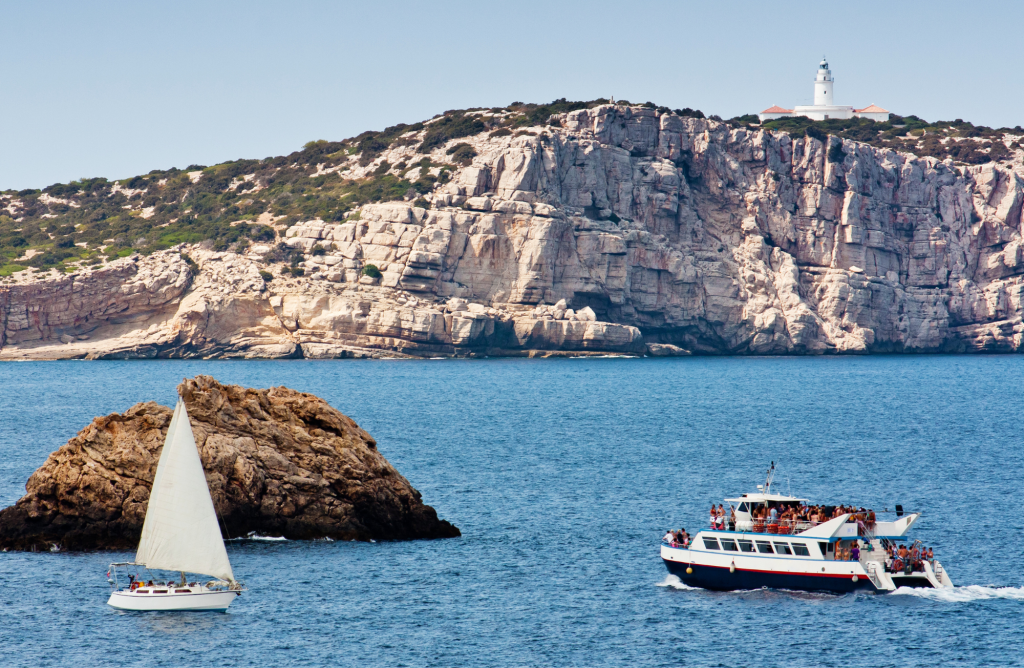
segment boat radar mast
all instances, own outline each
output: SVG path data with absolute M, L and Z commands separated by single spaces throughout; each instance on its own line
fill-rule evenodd
M 775 472 L 775 464 L 773 460 L 766 474 L 766 482 L 763 488 L 763 492 L 766 496 L 771 493 L 770 489 L 772 484 Z

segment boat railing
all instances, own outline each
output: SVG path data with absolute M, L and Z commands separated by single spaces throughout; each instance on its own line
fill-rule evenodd
M 822 522 L 814 522 L 807 520 L 801 520 L 781 519 L 777 520 L 765 519 L 753 519 L 752 521 L 744 523 L 740 523 L 737 528 L 743 531 L 751 531 L 755 533 L 776 534 L 784 535 L 800 533 L 820 524 Z
M 735 524 L 737 531 L 772 534 L 797 534 L 824 523 L 819 521 L 812 521 L 804 519 L 780 519 L 774 520 L 761 518 Z M 845 524 L 857 524 L 857 535 L 869 541 L 875 537 L 874 530 L 874 523 L 864 520 L 856 519 L 852 516 Z
M 683 549 L 688 549 L 693 540 L 691 539 L 690 543 L 685 544 L 677 541 L 669 541 L 662 539 L 661 543 L 666 546 L 674 548 Z

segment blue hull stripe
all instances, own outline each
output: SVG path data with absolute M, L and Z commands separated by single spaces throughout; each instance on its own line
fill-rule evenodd
M 737 570 L 731 573 L 727 567 L 717 567 L 671 561 L 664 561 L 669 572 L 679 577 L 682 582 L 690 586 L 722 591 L 758 589 L 765 588 L 844 593 L 864 590 L 873 592 L 877 590 L 867 577 L 860 577 L 857 582 L 852 581 L 852 576 L 831 576 L 788 573 Z M 688 566 L 693 570 L 691 574 L 685 573 Z

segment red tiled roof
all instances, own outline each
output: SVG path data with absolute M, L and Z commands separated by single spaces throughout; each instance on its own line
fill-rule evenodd
M 864 113 L 862 112 L 873 113 L 889 113 L 888 111 L 874 104 L 869 105 L 869 106 L 862 109 L 855 109 L 854 111 L 858 113 Z
M 792 113 L 792 109 L 785 109 L 780 107 L 775 105 L 759 113 Z

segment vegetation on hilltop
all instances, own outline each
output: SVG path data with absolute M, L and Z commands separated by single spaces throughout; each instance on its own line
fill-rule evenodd
M 571 101 L 561 98 L 545 105 L 514 102 L 510 106 L 446 111 L 425 122 L 400 124 L 340 141 L 313 140 L 291 155 L 255 160 L 235 160 L 212 166 L 192 165 L 184 169 L 155 170 L 147 174 L 117 181 L 93 177 L 40 189 L 0 192 L 0 279 L 28 266 L 71 271 L 77 266 L 93 264 L 138 252 L 147 253 L 185 243 L 208 242 L 215 250 L 240 249 L 252 242 L 276 242 L 280 230 L 301 220 L 341 221 L 363 203 L 406 199 L 418 206 L 430 206 L 424 195 L 448 179 L 456 165 L 469 165 L 477 154 L 471 144 L 457 140 L 484 133 L 491 137 L 538 133 L 527 129 L 557 123 L 555 115 L 605 104 L 609 100 Z M 804 118 L 786 118 L 756 126 L 757 116 L 747 115 L 725 121 L 734 127 L 762 128 L 824 138 L 829 134 L 884 147 L 973 164 L 1009 157 L 1004 134 L 1024 134 L 1021 128 L 995 130 L 960 121 L 929 123 L 915 116 L 897 117 L 883 124 L 864 119 L 814 121 Z M 671 109 L 648 102 L 638 106 L 690 118 L 706 118 L 699 109 Z M 380 156 L 402 145 L 410 147 L 412 156 L 392 166 Z M 830 152 L 829 161 L 842 160 L 842 148 Z M 297 259 L 290 256 L 279 258 L 296 269 Z
M 976 126 L 963 120 L 928 122 L 914 115 L 903 117 L 892 114 L 888 122 L 878 122 L 861 118 L 814 121 L 805 117 L 788 117 L 765 122 L 760 127 L 775 131 L 784 131 L 794 135 L 805 135 L 823 138 L 830 134 L 871 145 L 878 148 L 886 148 L 914 154 L 920 157 L 930 156 L 940 159 L 949 158 L 960 164 L 979 164 L 1010 159 L 1013 155 L 1003 140 L 1005 135 L 1024 135 L 1023 127 L 993 129 L 985 126 Z M 758 120 L 754 114 L 730 119 L 730 123 L 737 127 L 754 124 Z M 1019 141 L 1015 139 L 1010 148 L 1020 147 Z

